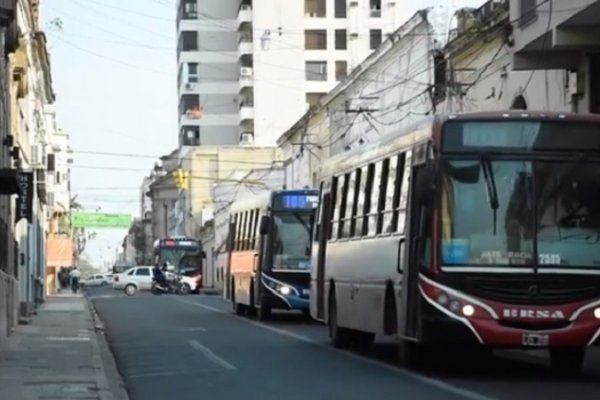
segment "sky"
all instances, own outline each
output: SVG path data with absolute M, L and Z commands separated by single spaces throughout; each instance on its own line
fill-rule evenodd
M 177 145 L 177 114 L 175 32 L 175 0 L 42 0 L 42 27 L 48 38 L 56 103 L 58 125 L 69 133 L 74 154 L 74 164 L 72 168 L 72 192 L 86 210 L 139 215 L 140 184 L 155 162 L 153 158 L 167 153 Z M 98 268 L 114 259 L 118 245 L 126 234 L 126 230 L 98 230 L 96 239 L 88 243 L 86 254 Z M 129 157 L 103 156 L 91 152 L 110 153 L 128 153 Z
M 143 177 L 148 174 L 158 157 L 171 151 L 177 144 L 177 117 L 175 0 L 42 0 L 41 26 L 48 38 L 56 103 L 58 125 L 69 133 L 74 154 L 74 164 L 72 168 L 72 193 L 87 211 L 139 214 L 140 188 Z M 127 230 L 96 230 L 97 238 L 87 244 L 85 255 L 98 269 L 111 265 Z M 425 5 L 471 6 L 481 4 L 484 0 L 431 0 L 427 1 L 410 1 L 409 16 Z M 110 156 L 93 153 L 124 153 L 128 156 Z

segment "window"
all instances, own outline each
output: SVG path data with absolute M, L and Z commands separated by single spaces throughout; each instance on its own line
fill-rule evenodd
M 347 33 L 345 29 L 338 29 L 340 30 L 335 30 L 335 49 L 338 50 L 347 50 Z
M 326 18 L 326 0 L 305 0 L 305 16 L 312 18 Z
M 180 133 L 180 141 L 183 146 L 195 146 L 200 145 L 200 126 L 182 126 Z
M 524 26 L 535 20 L 537 17 L 537 9 L 536 0 L 520 0 L 520 13 L 519 26 Z
M 181 96 L 179 108 L 180 115 L 187 115 L 191 118 L 195 117 L 194 116 L 196 111 L 200 111 L 200 100 L 199 95 L 193 94 L 186 94 Z
M 347 197 L 349 187 L 350 179 L 350 174 L 345 174 L 344 179 L 340 179 L 340 188 L 338 197 L 340 202 L 339 206 L 338 227 L 337 238 L 342 238 L 345 236 L 343 235 L 345 223 L 344 219 L 346 215 L 347 205 L 348 195 Z
M 381 44 L 382 40 L 382 30 L 378 30 L 376 29 L 374 30 L 370 30 L 370 49 L 373 50 L 375 49 Z
M 346 78 L 347 76 L 347 62 L 345 61 L 336 61 L 335 66 L 335 71 L 336 81 L 340 81 Z
M 364 203 L 363 204 L 363 218 L 362 222 L 357 226 L 361 226 L 361 235 L 364 236 L 368 235 L 371 231 L 371 210 L 373 202 L 374 195 L 373 194 L 373 185 L 375 170 L 375 164 L 369 164 L 367 171 L 367 176 L 364 187 L 360 190 L 363 192 Z
M 320 100 L 326 93 L 306 93 L 306 101 L 311 107 L 314 106 L 318 105 L 318 104 Z
M 347 0 L 335 0 L 334 6 L 334 10 L 335 18 L 346 18 L 347 16 Z
M 380 18 L 381 16 L 381 0 L 370 0 L 370 17 L 375 18 Z
M 138 276 L 150 276 L 150 269 L 146 268 L 138 268 L 136 271 L 135 275 Z
M 328 77 L 327 76 L 327 61 L 307 61 L 305 65 L 306 71 L 306 80 L 311 81 L 327 81 Z
M 183 31 L 180 36 L 179 49 L 182 51 L 195 51 L 199 50 L 198 41 L 198 36 L 196 31 Z
M 199 68 L 199 64 L 195 62 L 189 62 L 191 63 L 187 63 L 187 74 L 188 72 L 187 81 L 189 83 L 194 83 L 198 82 L 199 78 L 198 73 Z
M 186 20 L 195 19 L 198 17 L 198 13 L 197 0 L 183 0 L 180 4 L 179 14 L 180 12 L 180 18 Z
M 305 49 L 310 50 L 327 50 L 327 30 L 305 30 Z
M 359 168 L 355 172 L 355 180 L 353 183 L 354 190 L 352 196 L 352 209 L 350 227 L 349 237 L 358 236 L 356 228 L 357 224 L 357 220 L 360 219 L 360 214 L 362 214 L 362 210 L 363 204 L 361 200 L 361 195 L 362 181 L 364 181 L 364 177 L 362 175 L 363 170 Z M 360 226 L 358 231 L 360 233 Z

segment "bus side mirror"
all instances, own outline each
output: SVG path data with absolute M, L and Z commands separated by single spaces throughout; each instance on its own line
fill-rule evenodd
M 204 251 L 201 252 L 201 257 L 204 259 L 206 259 L 206 252 Z
M 422 205 L 430 205 L 433 201 L 435 196 L 436 178 L 435 172 L 432 166 L 427 166 L 420 170 L 417 175 L 417 179 L 415 183 L 416 197 L 417 201 Z
M 269 217 L 264 215 L 262 216 L 261 217 L 260 222 L 259 231 L 261 235 L 265 235 L 269 233 Z

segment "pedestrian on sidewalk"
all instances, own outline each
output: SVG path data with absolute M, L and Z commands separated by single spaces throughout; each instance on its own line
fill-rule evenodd
M 73 293 L 77 293 L 79 286 L 79 282 L 81 275 L 81 273 L 76 266 L 75 266 L 71 272 L 70 272 L 69 276 L 71 280 L 71 285 L 72 291 Z

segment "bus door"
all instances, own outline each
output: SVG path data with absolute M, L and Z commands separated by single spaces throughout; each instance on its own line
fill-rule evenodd
M 315 276 L 316 280 L 316 294 L 317 318 L 324 318 L 325 300 L 325 269 L 326 249 L 328 237 L 328 233 L 330 229 L 331 197 L 331 193 L 327 192 L 322 196 L 319 219 L 317 222 L 316 241 L 317 239 L 317 255 Z
M 407 251 L 404 252 L 402 290 L 402 300 L 400 308 L 399 331 L 401 337 L 418 339 L 420 334 L 418 321 L 419 311 L 419 297 L 418 280 L 426 244 L 426 238 L 429 233 L 428 224 L 430 212 L 430 201 L 434 195 L 429 190 L 434 180 L 433 168 L 426 164 L 428 150 L 428 146 L 422 146 L 413 152 L 410 182 L 410 192 L 408 212 L 408 230 L 406 238 Z

